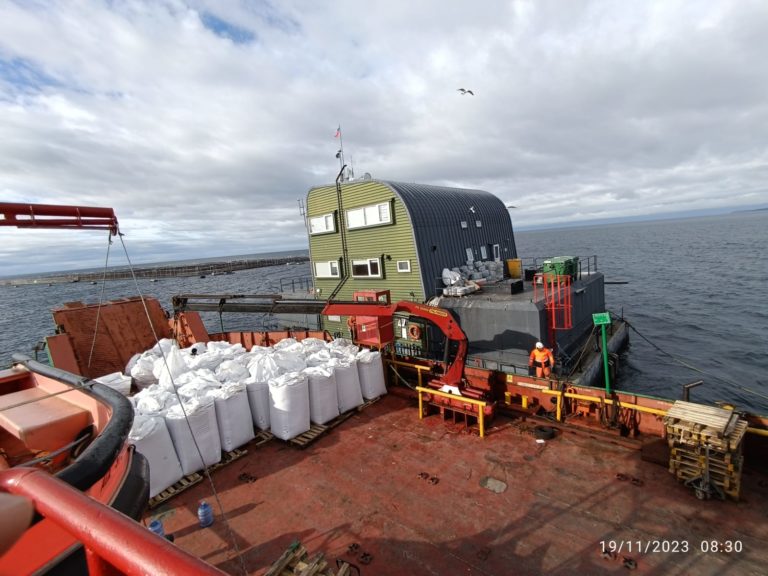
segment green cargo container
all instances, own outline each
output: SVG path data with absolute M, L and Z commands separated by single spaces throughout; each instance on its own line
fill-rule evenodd
M 561 276 L 565 276 L 566 275 L 575 278 L 578 270 L 579 257 L 563 256 L 557 256 L 543 261 L 542 266 L 542 273 L 547 274 L 555 274 Z

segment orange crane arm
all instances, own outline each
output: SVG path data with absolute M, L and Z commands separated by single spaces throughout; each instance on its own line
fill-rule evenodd
M 339 303 L 329 302 L 325 307 L 322 314 L 327 315 L 352 316 L 369 316 L 391 318 L 395 313 L 404 312 L 414 316 L 428 320 L 440 328 L 447 339 L 457 343 L 457 352 L 452 362 L 446 366 L 446 370 L 441 378 L 432 383 L 459 387 L 463 380 L 464 369 L 468 346 L 465 334 L 450 312 L 441 308 L 424 305 L 409 301 L 401 301 L 391 304 L 365 302 Z

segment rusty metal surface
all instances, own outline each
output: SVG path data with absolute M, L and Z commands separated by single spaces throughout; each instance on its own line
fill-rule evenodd
M 303 451 L 272 441 L 215 474 L 214 479 L 249 574 L 262 574 L 294 540 L 300 540 L 310 552 L 361 563 L 357 556 L 366 553 L 365 574 L 392 575 L 627 574 L 763 574 L 768 557 L 768 506 L 765 475 L 745 474 L 741 502 L 700 501 L 662 466 L 642 459 L 639 451 L 580 434 L 558 434 L 553 440 L 539 441 L 525 423 L 498 418 L 484 440 L 453 427 L 434 416 L 418 421 L 416 406 L 410 399 L 389 395 L 356 415 Z M 179 546 L 233 574 L 240 568 L 218 510 L 213 527 L 200 529 L 195 512 L 200 499 L 210 499 L 210 487 L 205 482 L 182 494 L 168 506 L 155 510 Z M 712 552 L 712 540 L 723 550 L 726 541 L 739 542 L 740 552 Z

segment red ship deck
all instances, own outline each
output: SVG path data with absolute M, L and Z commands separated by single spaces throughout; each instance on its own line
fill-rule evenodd
M 359 566 L 362 574 L 395 575 L 625 574 L 624 558 L 636 562 L 635 574 L 764 574 L 768 559 L 768 505 L 765 476 L 744 470 L 741 502 L 698 501 L 691 490 L 679 484 L 665 467 L 641 460 L 640 452 L 598 438 L 566 431 L 542 445 L 522 430 L 520 422 L 499 418 L 485 440 L 446 424 L 436 415 L 419 421 L 415 401 L 390 394 L 355 415 L 302 451 L 275 439 L 213 473 L 215 483 L 248 574 L 261 574 L 297 539 L 312 553 L 323 552 L 330 561 L 340 557 Z M 152 511 L 152 516 L 162 518 L 167 533 L 174 533 L 176 544 L 233 575 L 241 573 L 241 565 L 206 481 Z M 197 504 L 203 498 L 213 504 L 217 519 L 211 528 L 199 528 L 196 515 Z M 485 487 L 489 478 L 506 483 L 506 490 L 498 494 Z M 601 546 L 623 548 L 616 558 L 603 558 Z M 702 542 L 716 541 L 720 551 L 703 551 Z M 741 551 L 723 552 L 728 540 Z M 372 557 L 369 565 L 359 561 L 364 552 Z M 438 479 L 436 484 L 420 477 L 421 472 Z M 348 551 L 351 544 L 360 545 L 354 554 Z

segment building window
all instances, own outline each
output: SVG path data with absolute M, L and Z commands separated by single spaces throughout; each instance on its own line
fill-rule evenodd
M 392 222 L 390 204 L 387 202 L 378 204 L 366 206 L 346 211 L 347 228 L 352 229 L 389 224 Z
M 379 259 L 373 258 L 374 259 L 358 260 L 352 260 L 352 277 L 381 277 L 381 272 Z
M 475 223 L 477 228 L 483 227 L 482 226 L 482 222 L 480 220 L 476 220 L 476 222 Z
M 500 259 L 500 245 L 498 244 L 494 244 L 493 247 L 493 252 L 494 260 L 499 261 Z
M 461 228 L 464 229 L 468 228 L 468 225 L 467 221 L 461 221 Z
M 405 273 L 406 272 L 411 272 L 410 260 L 400 260 L 402 261 L 397 261 L 397 272 Z
M 335 278 L 339 277 L 339 263 L 336 261 L 330 261 L 326 262 L 315 262 L 315 276 L 318 278 Z
M 334 214 L 332 213 L 321 215 L 322 216 L 312 217 L 309 220 L 310 235 L 318 234 L 331 233 L 336 231 Z
M 488 256 L 487 251 L 487 249 L 485 245 L 481 245 L 480 247 L 481 257 L 482 260 L 487 260 Z
M 466 248 L 467 261 L 469 262 L 473 262 L 474 260 L 474 256 L 472 248 L 470 247 L 471 248 Z

